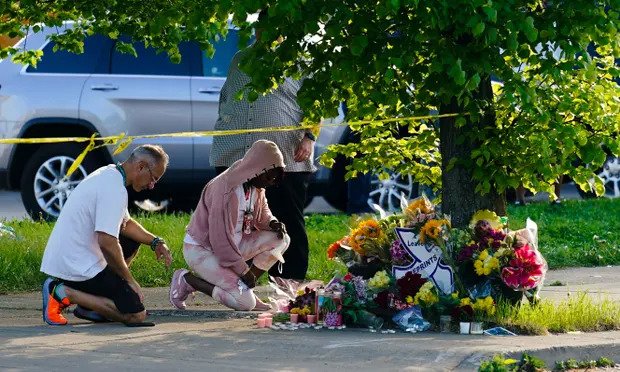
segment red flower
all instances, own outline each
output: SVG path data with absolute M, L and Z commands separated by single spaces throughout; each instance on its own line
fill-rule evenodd
M 327 252 L 327 257 L 330 259 L 332 259 L 336 257 L 337 253 L 337 251 L 341 248 L 340 241 L 338 241 L 333 243 L 328 247 Z
M 536 251 L 531 249 L 529 245 L 525 245 L 514 251 L 515 257 L 509 262 L 509 266 L 502 269 L 501 277 L 503 281 L 507 286 L 516 290 L 528 290 L 537 286 L 542 279 L 544 272 L 544 262 L 540 254 Z
M 374 300 L 374 302 L 380 306 L 381 308 L 388 309 L 390 306 L 390 295 L 389 291 L 385 290 L 383 291 L 378 293 Z
M 347 282 L 349 282 L 353 279 L 353 275 L 351 273 L 347 273 L 344 277 L 343 280 Z
M 411 272 L 407 272 L 404 276 L 397 280 L 397 284 L 399 289 L 401 300 L 405 301 L 406 297 L 409 296 L 415 297 L 415 296 L 419 291 L 422 285 L 428 281 L 421 277 L 419 273 L 414 274 Z

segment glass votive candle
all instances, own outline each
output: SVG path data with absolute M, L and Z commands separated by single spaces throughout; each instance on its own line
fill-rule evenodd
M 269 328 L 271 327 L 273 323 L 272 321 L 272 317 L 265 317 L 264 319 L 265 323 L 264 327 Z
M 299 319 L 299 314 L 295 314 L 291 313 L 290 315 L 290 319 L 291 323 L 298 323 Z
M 440 318 L 440 332 L 443 333 L 447 333 L 451 332 L 451 320 L 452 322 L 451 316 L 447 315 L 441 315 Z
M 257 318 L 257 324 L 258 328 L 262 328 L 266 326 L 266 319 L 268 318 L 259 318 L 261 317 Z
M 316 322 L 316 315 L 310 314 L 308 315 L 307 316 L 307 323 L 310 324 L 315 324 Z

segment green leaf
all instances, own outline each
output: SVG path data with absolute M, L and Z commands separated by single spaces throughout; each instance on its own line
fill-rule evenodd
M 533 42 L 532 43 L 536 41 L 538 37 L 538 32 L 534 25 L 534 19 L 530 16 L 528 16 L 525 21 L 522 28 L 528 40 L 528 41 Z
M 474 90 L 479 86 L 481 79 L 478 73 L 476 73 L 470 78 L 466 86 L 468 90 Z
M 477 37 L 483 33 L 485 29 L 485 25 L 483 22 L 479 22 L 473 27 L 472 32 L 473 36 L 476 37 Z
M 390 0 L 389 2 L 391 10 L 396 13 L 400 8 L 400 0 Z
M 461 59 L 458 59 L 452 66 L 449 71 L 449 74 L 453 79 L 457 85 L 464 85 L 466 80 L 465 73 L 462 69 L 461 66 Z
M 363 52 L 366 47 L 367 47 L 368 43 L 367 37 L 363 35 L 359 35 L 354 38 L 352 42 L 351 49 L 351 53 L 355 56 L 360 56 Z
M 517 36 L 516 32 L 512 32 L 507 39 L 507 47 L 509 51 L 515 52 L 517 49 L 519 45 L 517 40 Z
M 258 92 L 255 90 L 250 90 L 250 91 L 247 96 L 248 101 L 253 102 L 257 100 L 259 96 Z
M 495 23 L 497 22 L 497 10 L 494 8 L 489 6 L 485 6 L 484 5 L 483 10 L 487 16 L 487 18 L 490 22 Z

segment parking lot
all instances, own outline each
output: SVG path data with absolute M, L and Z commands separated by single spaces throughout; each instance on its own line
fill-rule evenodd
M 7 219 L 5 220 L 18 219 L 28 217 L 22 203 L 20 193 L 15 191 L 0 190 L 0 220 Z M 306 213 L 335 213 L 339 211 L 332 207 L 321 197 L 315 197 L 305 210 Z M 566 183 L 562 189 L 562 199 L 579 199 L 580 197 L 577 191 L 576 186 L 572 183 Z M 531 200 L 538 201 L 543 201 L 547 199 L 547 194 L 543 193 L 539 193 L 531 198 Z
M 5 220 L 20 219 L 28 216 L 22 203 L 21 197 L 19 192 L 14 191 L 0 190 L 0 220 L 7 219 Z M 307 213 L 334 213 L 338 211 L 332 207 L 321 197 L 315 197 L 305 211 Z

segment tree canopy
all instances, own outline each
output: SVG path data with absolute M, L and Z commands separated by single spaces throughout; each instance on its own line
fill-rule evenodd
M 80 52 L 84 34 L 101 33 L 115 38 L 124 33 L 170 54 L 173 60 L 181 57 L 176 46 L 183 40 L 197 40 L 209 55 L 214 52 L 210 41 L 226 35 L 230 13 L 242 36 L 240 44 L 246 45 L 254 25 L 262 30 L 261 36 L 241 66 L 252 78 L 249 99 L 274 87 L 283 76 L 306 77 L 298 98 L 309 122 L 336 115 L 339 102 L 346 102 L 349 120 L 374 120 L 369 124 L 351 126 L 361 132 L 362 144 L 333 146 L 324 160 L 328 166 L 338 153 L 353 158 L 349 174 L 368 171 L 381 172 L 388 168 L 412 174 L 416 180 L 443 189 L 444 201 L 460 188 L 476 195 L 500 195 L 507 188 L 524 184 L 528 189 L 552 191 L 552 184 L 562 173 L 571 176 L 581 188 L 603 193 L 603 185 L 592 173 L 606 160 L 606 150 L 620 156 L 620 89 L 616 81 L 620 75 L 616 61 L 620 56 L 620 0 L 549 0 L 397 0 L 375 1 L 343 0 L 246 0 L 36 1 L 0 2 L 0 33 L 12 37 L 24 35 L 27 25 L 36 33 L 42 27 L 55 27 L 70 19 L 78 25 L 66 34 L 53 36 L 60 47 Z M 385 124 L 381 119 L 425 115 L 434 110 L 461 115 L 437 121 L 407 121 Z M 473 202 L 465 197 L 462 203 L 449 204 L 447 212 L 464 209 L 458 224 L 474 209 L 491 205 L 487 202 Z M 1 49 L 0 59 L 10 54 L 19 61 L 30 62 L 39 56 L 35 53 L 20 53 L 20 47 Z M 246 16 L 268 8 L 267 15 L 255 24 L 247 23 Z M 491 78 L 502 83 L 493 96 L 490 92 Z M 408 128 L 407 136 L 397 135 L 399 126 Z M 450 173 L 458 170 L 461 176 L 451 180 Z M 448 151 L 448 147 L 461 148 L 461 152 Z M 473 182 L 457 186 L 470 177 Z M 129 44 L 120 46 L 131 52 Z

